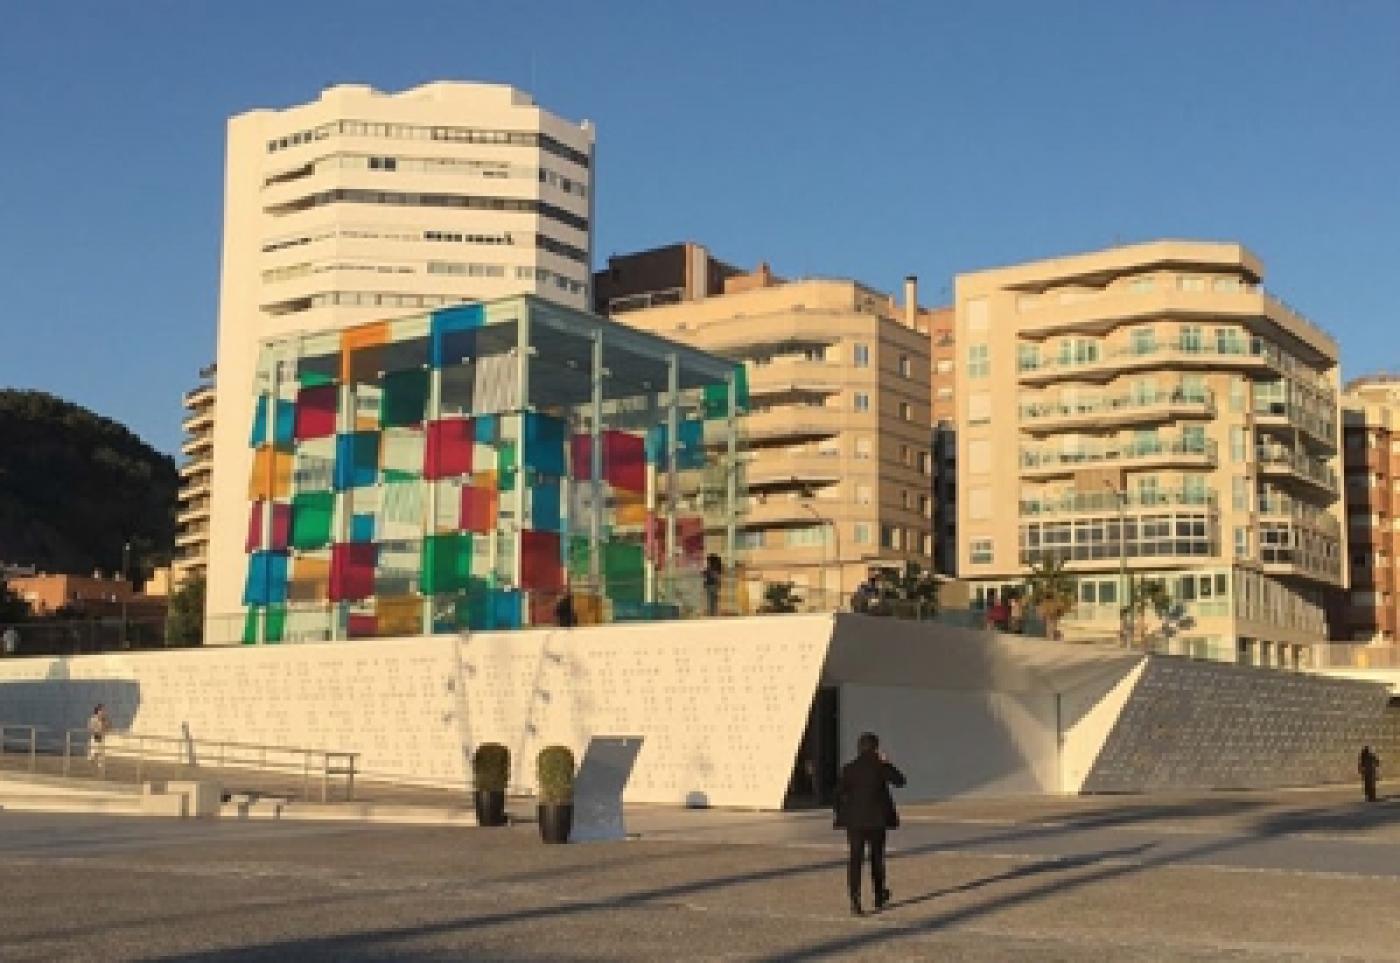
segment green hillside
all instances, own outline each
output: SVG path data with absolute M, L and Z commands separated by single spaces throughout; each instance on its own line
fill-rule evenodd
M 132 569 L 167 560 L 173 548 L 175 506 L 178 478 L 174 460 L 152 449 L 122 425 L 41 391 L 0 390 L 0 561 L 35 565 L 45 571 L 87 573 L 99 568 L 109 573 L 120 568 L 123 542 L 130 538 L 134 546 Z

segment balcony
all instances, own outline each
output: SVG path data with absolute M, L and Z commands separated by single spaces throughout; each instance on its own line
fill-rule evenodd
M 1164 422 L 1182 419 L 1210 419 L 1216 412 L 1213 396 L 1209 392 L 1190 394 L 1178 390 L 1153 394 L 1125 394 L 1089 403 L 1070 405 L 1051 403 L 1034 403 L 1023 405 L 1020 412 L 1022 429 L 1032 434 L 1078 429 L 1098 429 L 1124 425 Z
M 1307 504 L 1284 497 L 1282 498 L 1260 500 L 1257 509 L 1257 514 L 1260 521 L 1283 522 L 1332 538 L 1340 538 L 1342 525 L 1335 516 Z
M 175 538 L 175 545 L 182 546 L 201 544 L 207 542 L 209 538 L 208 525 L 197 525 L 185 530 L 177 532 Z
M 742 523 L 745 528 L 756 529 L 761 528 L 824 525 L 834 503 L 817 503 L 809 510 L 806 506 L 811 503 L 803 499 L 775 496 L 766 498 L 750 498 L 745 501 L 742 516 Z
M 1137 345 L 1123 345 L 1086 352 L 1077 357 L 1045 358 L 1021 358 L 1018 365 L 1018 380 L 1025 385 L 1046 384 L 1066 379 L 1085 380 L 1108 380 L 1125 373 L 1159 368 L 1215 370 L 1229 368 L 1250 371 L 1275 372 L 1281 370 L 1282 356 L 1278 349 L 1257 338 L 1240 339 L 1215 341 L 1177 341 Z
M 213 384 L 202 384 L 184 393 L 182 401 L 185 409 L 201 409 L 211 405 L 215 399 L 215 390 Z
M 1102 515 L 1120 510 L 1120 497 L 1116 492 L 1104 491 L 1079 493 L 1051 499 L 1023 499 L 1020 503 L 1020 516 L 1046 517 L 1087 514 Z M 1128 493 L 1121 499 L 1123 511 L 1157 510 L 1166 512 L 1178 507 L 1187 510 L 1214 510 L 1217 504 L 1214 492 L 1196 489 L 1172 489 L 1168 490 L 1143 490 Z
M 834 407 L 790 405 L 753 412 L 743 419 L 742 428 L 750 443 L 789 443 L 833 437 L 843 430 L 850 415 L 846 410 Z
M 192 435 L 207 433 L 214 425 L 213 406 L 206 406 L 195 410 L 182 421 L 182 428 L 185 433 Z
M 1030 478 L 1070 475 L 1084 468 L 1156 468 L 1213 469 L 1218 463 L 1217 447 L 1214 441 L 1203 439 L 1174 438 L 1144 442 L 1130 441 L 1071 451 L 1051 448 L 1023 449 L 1020 456 L 1021 475 Z
M 1338 482 L 1336 472 L 1323 462 L 1303 453 L 1280 447 L 1258 446 L 1257 451 L 1258 470 L 1262 476 L 1299 483 L 1334 497 L 1338 494 Z
M 1314 443 L 1329 452 L 1336 452 L 1338 447 L 1335 422 L 1323 415 L 1309 411 L 1298 405 L 1286 403 L 1271 403 L 1255 407 L 1255 425 L 1262 430 L 1298 430 L 1306 440 Z
M 751 489 L 778 488 L 812 488 L 839 482 L 843 475 L 843 459 L 837 455 L 803 451 L 779 450 L 755 451 L 746 473 L 747 484 Z M 872 459 L 869 464 L 873 473 L 876 464 Z
M 181 453 L 199 460 L 202 452 L 206 455 L 212 453 L 213 447 L 213 440 L 212 433 L 207 433 L 187 438 L 181 444 Z
M 783 358 L 764 364 L 756 364 L 749 367 L 749 393 L 754 396 L 805 392 L 831 394 L 840 390 L 841 382 L 840 373 L 842 369 L 830 362 L 793 358 Z

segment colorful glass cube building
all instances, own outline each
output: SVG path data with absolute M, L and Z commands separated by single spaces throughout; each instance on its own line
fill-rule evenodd
M 521 296 L 318 333 L 304 333 L 263 342 L 256 376 L 248 521 L 244 641 L 250 643 L 415 635 L 557 623 L 564 593 L 578 624 L 682 617 L 708 611 L 703 572 L 710 554 L 722 560 L 725 586 L 737 584 L 736 527 L 745 492 L 738 416 L 748 404 L 743 366 L 534 296 Z

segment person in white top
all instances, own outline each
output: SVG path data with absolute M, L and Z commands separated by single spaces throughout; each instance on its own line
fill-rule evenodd
M 89 735 L 88 756 L 101 768 L 105 764 L 104 743 L 106 735 L 110 729 L 110 722 L 104 704 L 99 703 L 95 707 L 87 722 L 87 730 Z

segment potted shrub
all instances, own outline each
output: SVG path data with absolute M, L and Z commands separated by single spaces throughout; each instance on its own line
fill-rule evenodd
M 538 801 L 537 814 L 541 837 L 545 843 L 567 843 L 571 832 L 573 808 L 573 790 L 575 770 L 574 756 L 569 748 L 557 744 L 543 748 L 537 757 Z
M 478 825 L 485 827 L 506 825 L 505 792 L 509 781 L 510 765 L 510 754 L 506 747 L 497 743 L 483 743 L 476 749 L 472 759 L 475 792 L 474 799 Z

